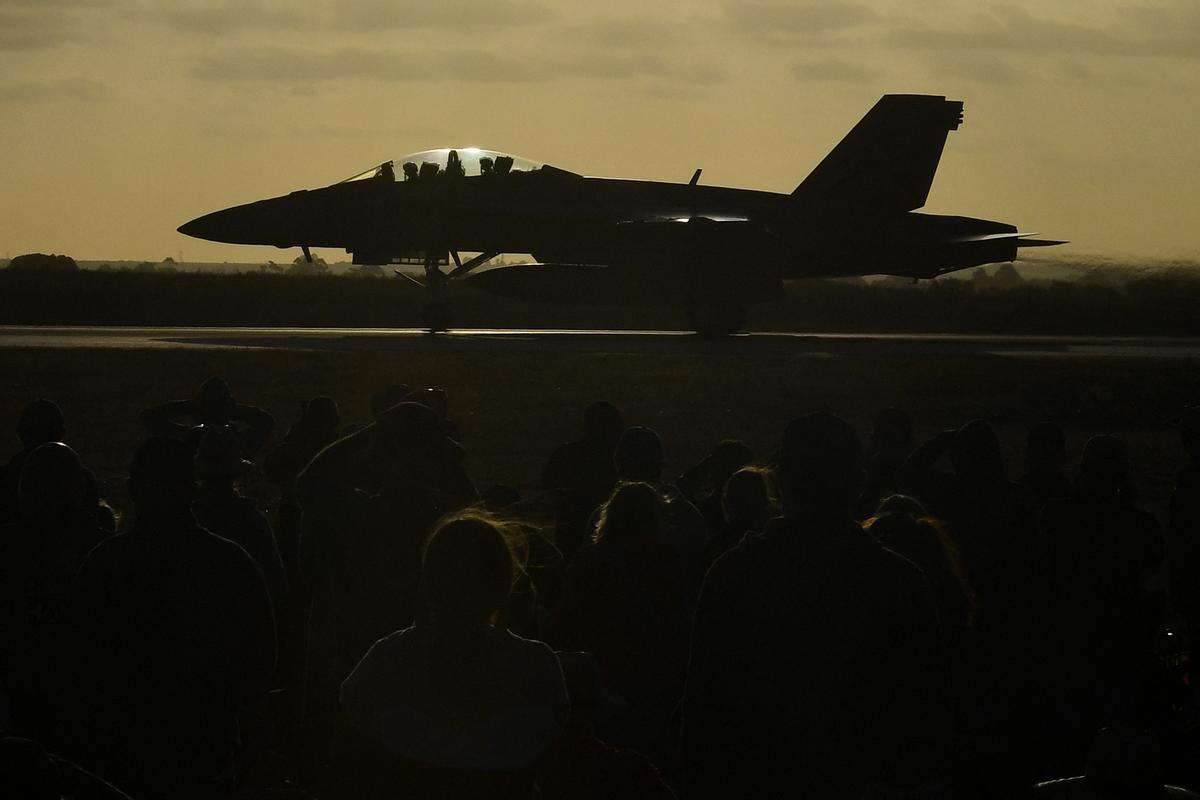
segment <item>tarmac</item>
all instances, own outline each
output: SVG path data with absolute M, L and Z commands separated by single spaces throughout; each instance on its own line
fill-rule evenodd
M 498 329 L 456 329 L 434 335 L 423 329 L 341 328 L 159 327 L 61 326 L 0 326 L 0 350 L 35 348 L 72 349 L 180 349 L 470 352 L 474 351 L 690 354 L 773 354 L 816 357 L 967 356 L 975 354 L 1025 359 L 1105 358 L 1200 361 L 1200 338 L 964 335 L 946 334 L 770 332 L 749 332 L 719 339 L 707 338 L 688 331 Z

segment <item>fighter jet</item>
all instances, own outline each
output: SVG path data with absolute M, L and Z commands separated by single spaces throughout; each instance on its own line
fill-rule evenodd
M 948 134 L 962 124 L 962 102 L 926 95 L 884 95 L 791 194 L 703 185 L 699 168 L 687 182 L 675 183 L 585 176 L 550 165 L 475 147 L 432 149 L 382 163 L 338 183 L 224 209 L 194 219 L 177 229 L 188 236 L 227 243 L 300 247 L 311 260 L 310 247 L 344 248 L 358 265 L 419 264 L 430 298 L 427 321 L 435 331 L 451 324 L 446 283 L 463 278 L 498 294 L 557 302 L 681 304 L 695 330 L 713 335 L 734 332 L 744 326 L 747 305 L 779 299 L 787 279 L 881 274 L 930 279 L 960 269 L 1016 259 L 1019 248 L 1063 243 L 1031 238 L 1005 222 L 916 212 L 925 204 Z M 500 254 L 532 254 L 533 263 L 486 267 Z

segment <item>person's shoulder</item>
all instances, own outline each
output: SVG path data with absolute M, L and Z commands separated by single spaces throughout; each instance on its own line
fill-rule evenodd
M 494 627 L 491 633 L 491 638 L 497 649 L 515 656 L 523 660 L 538 661 L 558 667 L 558 660 L 552 648 L 543 641 L 523 637 L 506 628 Z
M 252 557 L 242 545 L 196 524 L 191 530 L 188 538 L 196 553 L 234 569 L 245 572 L 259 573 L 259 569 Z
M 706 584 L 715 585 L 729 580 L 734 576 L 740 575 L 748 569 L 753 569 L 756 564 L 769 557 L 772 544 L 768 533 L 746 532 L 738 543 L 727 549 L 714 560 L 707 571 L 705 580 Z

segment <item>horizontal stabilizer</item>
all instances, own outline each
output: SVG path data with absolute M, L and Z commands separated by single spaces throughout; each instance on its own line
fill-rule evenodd
M 814 207 L 849 212 L 882 213 L 911 211 L 925 205 L 949 130 L 957 130 L 962 121 L 962 103 L 939 96 L 913 95 L 885 95 L 876 104 L 791 194 Z
M 1063 240 L 1045 240 L 1024 238 L 1016 240 L 1018 247 L 1043 247 L 1063 245 L 1069 243 L 1069 241 Z
M 1015 239 L 1018 247 L 1042 247 L 1055 246 L 1070 243 L 1064 240 L 1055 240 L 1033 239 L 1028 237 L 1037 236 L 1037 233 L 1004 232 L 956 237 L 948 241 L 956 243 L 965 243 L 995 241 L 1000 240 Z

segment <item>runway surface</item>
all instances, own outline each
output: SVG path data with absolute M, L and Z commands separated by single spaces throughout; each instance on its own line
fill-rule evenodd
M 815 357 L 913 355 L 987 355 L 1017 358 L 1111 358 L 1200 360 L 1200 338 L 957 335 L 949 334 L 862 334 L 786 332 L 745 333 L 722 339 L 709 339 L 684 331 L 572 330 L 507 330 L 461 329 L 435 335 L 419 329 L 270 328 L 187 328 L 39 326 L 0 326 L 0 350 L 29 348 L 158 349 L 193 349 L 197 348 L 338 351 L 475 351 L 692 354 L 778 354 Z

